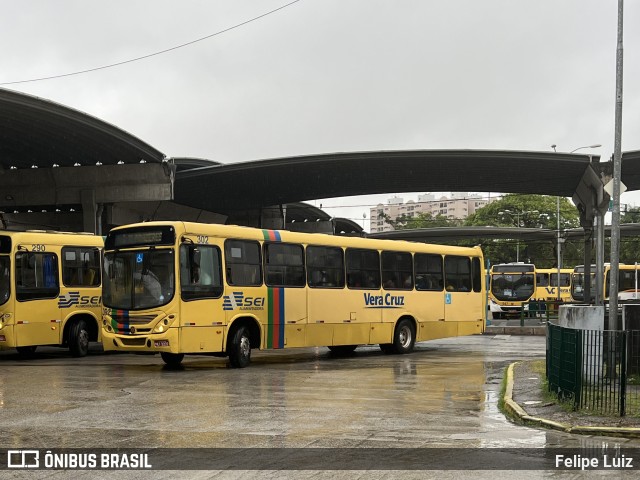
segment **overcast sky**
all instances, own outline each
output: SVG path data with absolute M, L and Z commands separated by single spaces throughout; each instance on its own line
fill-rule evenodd
M 600 143 L 602 148 L 588 150 L 607 159 L 613 154 L 616 62 L 617 1 L 605 0 L 302 0 L 266 17 L 192 45 L 140 61 L 77 76 L 11 85 L 5 83 L 70 73 L 140 57 L 219 32 L 287 4 L 292 0 L 112 0 L 103 2 L 80 0 L 1 0 L 0 41 L 2 56 L 1 86 L 42 97 L 99 117 L 133 134 L 168 155 L 202 157 L 225 163 L 289 156 L 347 151 L 418 149 L 500 149 L 550 151 L 553 143 L 559 152 Z M 640 148 L 640 2 L 625 2 L 623 152 Z M 329 213 L 360 219 L 370 206 L 393 195 L 322 201 L 323 206 L 355 204 L 351 209 L 326 208 Z M 640 194 L 624 194 L 621 201 L 640 205 Z

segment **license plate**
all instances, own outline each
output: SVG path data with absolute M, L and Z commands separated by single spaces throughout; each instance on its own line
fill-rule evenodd
M 169 347 L 169 341 L 167 340 L 155 340 L 154 342 L 154 346 L 157 347 Z

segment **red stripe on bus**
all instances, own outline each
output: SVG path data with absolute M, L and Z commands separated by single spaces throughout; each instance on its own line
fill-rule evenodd
M 279 327 L 280 321 L 280 313 L 282 306 L 280 302 L 279 288 L 273 288 L 273 333 L 272 348 L 276 349 L 280 347 L 280 331 Z

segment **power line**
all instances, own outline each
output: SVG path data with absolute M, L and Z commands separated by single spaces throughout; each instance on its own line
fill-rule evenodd
M 0 83 L 0 85 L 9 85 L 27 83 L 55 79 L 78 75 L 106 69 L 138 61 L 173 51 L 208 39 L 222 34 L 238 28 L 265 17 L 301 1 L 302 0 L 294 0 L 289 3 L 267 12 L 217 32 L 182 44 L 149 54 L 115 63 L 93 68 L 62 74 L 38 78 Z

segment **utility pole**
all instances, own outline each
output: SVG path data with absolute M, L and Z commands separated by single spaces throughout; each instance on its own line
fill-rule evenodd
M 618 19 L 616 65 L 616 96 L 615 119 L 615 134 L 613 168 L 613 205 L 611 231 L 610 285 L 609 308 L 609 330 L 619 330 L 618 311 L 619 250 L 620 238 L 620 201 L 621 179 L 621 144 L 622 122 L 623 75 L 623 0 L 618 0 Z

